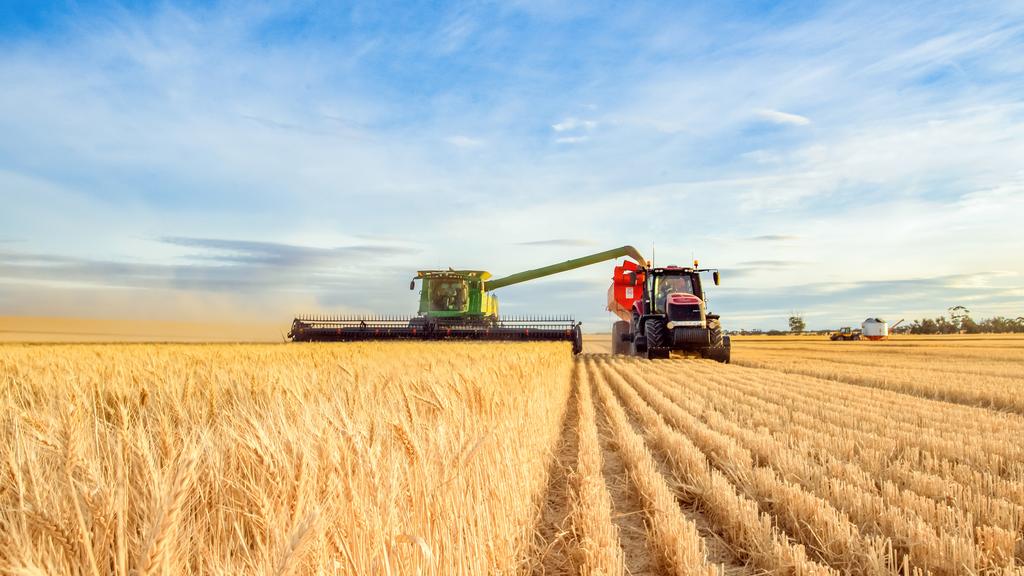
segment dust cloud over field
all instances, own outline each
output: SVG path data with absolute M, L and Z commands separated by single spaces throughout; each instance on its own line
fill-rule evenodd
M 696 359 L 644 360 L 596 352 L 609 336 L 586 336 L 585 354 L 573 359 L 568 344 L 410 343 L 323 345 L 0 345 L 0 426 L 0 556 L 12 572 L 88 573 L 571 574 L 897 574 L 917 570 L 931 574 L 1020 573 L 1024 558 L 1024 409 L 1015 400 L 1023 391 L 1024 338 L 893 339 L 887 342 L 830 342 L 815 338 L 735 339 L 732 366 Z
M 52 317 L 0 317 L 0 342 L 282 342 L 289 328 L 289 318 L 279 324 L 253 323 L 177 322 L 149 320 L 126 320 Z

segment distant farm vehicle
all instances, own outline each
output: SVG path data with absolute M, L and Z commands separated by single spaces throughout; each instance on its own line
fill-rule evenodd
M 853 330 L 850 326 L 840 328 L 840 329 L 829 334 L 829 338 L 833 341 L 852 341 L 861 340 L 861 330 Z
M 700 273 L 711 271 L 715 285 L 719 285 L 719 271 L 710 269 L 698 269 L 696 260 L 693 267 L 650 267 L 628 261 L 616 267 L 608 296 L 608 309 L 622 319 L 614 324 L 612 334 L 612 353 L 644 356 L 650 359 L 669 357 L 672 350 L 698 354 L 704 358 L 726 363 L 731 359 L 731 338 L 724 334 L 718 315 L 708 313 Z

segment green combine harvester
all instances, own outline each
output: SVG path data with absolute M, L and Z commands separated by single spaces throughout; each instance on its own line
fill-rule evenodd
M 642 264 L 646 262 L 637 250 L 630 245 L 618 248 L 492 280 L 489 272 L 477 270 L 420 270 L 410 284 L 410 289 L 415 289 L 417 279 L 421 282 L 419 311 L 416 316 L 304 316 L 295 318 L 288 336 L 294 342 L 320 341 L 325 342 L 375 340 L 441 340 L 445 339 L 531 341 L 570 341 L 575 355 L 582 350 L 582 326 L 571 317 L 532 317 L 526 316 L 504 317 L 499 315 L 497 297 L 491 292 L 497 289 L 606 261 L 628 256 Z

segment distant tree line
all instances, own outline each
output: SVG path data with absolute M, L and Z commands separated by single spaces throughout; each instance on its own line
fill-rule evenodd
M 1024 317 L 1009 318 L 1000 316 L 975 321 L 970 315 L 970 310 L 963 306 L 953 306 L 948 309 L 949 316 L 939 316 L 933 319 L 926 318 L 902 325 L 892 330 L 892 333 L 903 334 L 951 334 L 1014 333 L 1024 333 Z M 778 336 L 790 334 L 810 334 L 827 335 L 830 330 L 807 331 L 805 322 L 800 314 L 793 314 L 788 319 L 789 331 L 775 330 L 733 330 L 732 334 Z
M 1024 333 L 1024 316 L 1013 319 L 1000 316 L 976 321 L 967 315 L 956 317 L 949 317 L 941 316 L 931 319 L 916 320 L 906 326 L 902 326 L 896 329 L 896 333 L 915 334 L 952 334 L 963 333 L 970 334 L 993 333 Z

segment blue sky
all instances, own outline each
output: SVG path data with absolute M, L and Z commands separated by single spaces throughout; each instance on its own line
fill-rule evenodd
M 710 296 L 730 328 L 781 327 L 791 312 L 803 312 L 812 328 L 849 324 L 869 316 L 922 317 L 962 303 L 979 315 L 1024 315 L 1024 7 L 1015 2 L 823 3 L 649 3 L 505 2 L 497 3 L 12 2 L 0 10 L 0 314 L 289 321 L 295 312 L 336 311 L 413 312 L 416 302 L 406 283 L 415 269 L 442 266 L 488 269 L 499 276 L 631 242 L 664 264 L 699 260 L 723 270 L 723 285 Z M 571 313 L 596 330 L 611 322 L 603 307 L 611 264 L 499 291 L 505 313 Z

